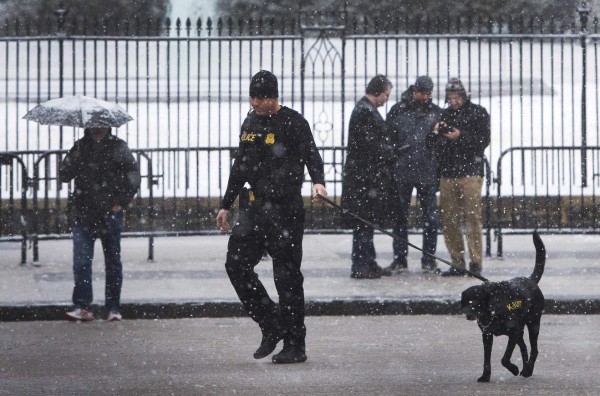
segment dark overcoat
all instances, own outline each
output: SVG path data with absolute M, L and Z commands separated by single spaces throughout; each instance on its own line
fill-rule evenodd
M 352 113 L 349 124 L 348 147 L 343 176 L 342 206 L 349 211 L 382 227 L 389 227 L 393 225 L 399 206 L 399 202 L 396 185 L 394 178 L 395 157 L 391 140 L 385 130 L 383 118 L 366 96 L 358 101 Z M 342 223 L 344 228 L 353 228 L 359 223 L 350 216 L 344 216 Z

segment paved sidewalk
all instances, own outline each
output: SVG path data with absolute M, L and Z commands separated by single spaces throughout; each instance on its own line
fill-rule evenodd
M 499 395 L 537 395 L 552 396 L 600 394 L 600 379 L 596 373 L 600 364 L 600 345 L 597 335 L 600 315 L 543 315 L 539 342 L 539 355 L 532 378 L 515 377 L 502 366 L 500 361 L 506 345 L 506 337 L 497 337 L 493 349 L 491 382 L 482 384 L 475 381 L 482 374 L 483 352 L 480 332 L 476 325 L 460 316 L 426 315 L 396 316 L 324 316 L 307 318 L 307 362 L 293 365 L 274 365 L 269 358 L 254 360 L 252 355 L 260 340 L 259 328 L 249 318 L 204 318 L 165 320 L 125 320 L 119 323 L 100 321 L 76 324 L 65 321 L 0 322 L 0 395 L 295 395 L 420 395 Z M 514 351 L 512 362 L 522 367 L 520 352 Z
M 122 244 L 124 268 L 124 281 L 122 297 L 124 316 L 131 318 L 219 317 L 245 315 L 224 270 L 227 235 L 193 237 L 161 238 L 155 239 L 155 261 L 148 262 L 148 239 L 123 239 Z M 445 278 L 435 275 L 422 275 L 420 269 L 420 251 L 409 252 L 409 274 L 374 280 L 356 280 L 350 278 L 351 235 L 305 235 L 303 267 L 308 315 L 328 315 L 456 313 L 461 291 L 481 281 L 471 278 Z M 72 301 L 71 240 L 40 241 L 40 266 L 19 265 L 19 243 L 0 243 L 0 268 L 3 280 L 0 287 L 0 321 L 21 320 L 61 319 Z M 600 273 L 600 263 L 597 259 L 600 236 L 542 235 L 548 254 L 546 269 L 540 285 L 548 301 L 546 313 L 600 313 L 600 289 L 597 285 Z M 486 258 L 483 275 L 493 281 L 529 275 L 533 269 L 535 252 L 530 235 L 504 236 L 504 259 Z M 95 305 L 102 306 L 104 289 L 103 256 L 97 241 L 94 268 Z M 385 266 L 392 260 L 392 239 L 379 233 L 376 238 L 379 264 Z M 257 271 L 272 296 L 276 296 L 272 280 L 271 259 L 257 265 Z M 449 259 L 441 236 L 438 243 L 440 257 Z M 420 235 L 410 235 L 412 244 L 420 245 Z M 438 263 L 443 270 L 448 269 L 444 263 Z

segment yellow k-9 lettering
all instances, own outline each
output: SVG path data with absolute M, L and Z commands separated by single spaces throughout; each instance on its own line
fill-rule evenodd
M 523 304 L 521 300 L 517 300 L 513 301 L 508 304 L 507 303 L 507 308 L 510 312 L 511 311 L 522 308 Z

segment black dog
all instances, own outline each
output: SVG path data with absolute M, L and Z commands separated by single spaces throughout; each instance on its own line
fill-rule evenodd
M 545 247 L 538 233 L 534 231 L 533 240 L 536 250 L 536 259 L 534 271 L 529 278 L 521 277 L 501 282 L 487 282 L 482 285 L 470 287 L 462 293 L 461 306 L 468 320 L 476 320 L 482 332 L 484 351 L 484 366 L 483 373 L 477 382 L 489 382 L 491 373 L 491 365 L 490 361 L 493 341 L 493 336 L 505 335 L 509 337 L 507 348 L 501 362 L 514 376 L 519 374 L 519 368 L 510 361 L 515 345 L 519 346 L 524 364 L 520 374 L 524 377 L 530 377 L 533 372 L 535 363 L 538 353 L 537 341 L 540 328 L 540 321 L 544 306 L 545 299 L 538 285 L 544 270 L 546 254 Z M 528 329 L 531 351 L 529 358 L 523 337 L 525 325 Z

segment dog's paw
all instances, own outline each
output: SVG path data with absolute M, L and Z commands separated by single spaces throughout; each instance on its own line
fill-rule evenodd
M 491 373 L 487 372 L 484 372 L 480 378 L 478 378 L 477 382 L 489 382 L 490 380 Z
M 517 376 L 519 373 L 519 368 L 514 364 L 509 361 L 504 361 L 503 359 L 502 364 L 507 370 L 508 370 L 515 376 Z
M 526 378 L 531 377 L 533 373 L 534 366 L 531 364 L 527 364 L 527 362 L 524 366 L 523 370 L 521 371 L 520 375 Z

